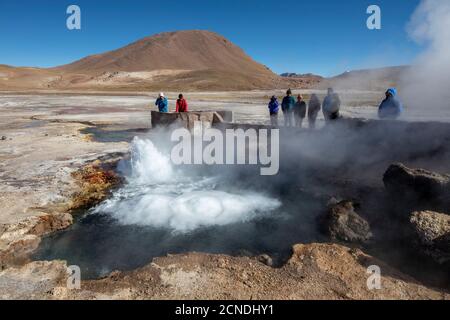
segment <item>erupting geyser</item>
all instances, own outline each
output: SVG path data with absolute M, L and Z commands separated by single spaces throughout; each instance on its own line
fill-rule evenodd
M 276 199 L 247 190 L 219 190 L 217 184 L 219 177 L 191 177 L 184 172 L 186 167 L 177 170 L 171 166 L 170 158 L 159 151 L 150 140 L 135 138 L 132 144 L 131 159 L 121 164 L 121 168 L 127 179 L 127 184 L 110 199 L 101 204 L 93 210 L 93 214 L 101 212 L 107 213 L 121 224 L 130 225 L 142 225 L 169 229 L 179 232 L 188 232 L 200 227 L 227 225 L 231 223 L 244 222 L 259 216 L 267 215 L 282 204 Z

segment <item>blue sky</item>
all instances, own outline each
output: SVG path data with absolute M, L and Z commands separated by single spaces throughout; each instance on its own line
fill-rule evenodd
M 211 30 L 221 34 L 242 48 L 256 60 L 268 66 L 275 72 L 311 72 L 327 76 L 353 69 L 409 64 L 421 50 L 407 35 L 405 27 L 419 0 L 199 0 L 168 0 L 164 1 L 140 0 L 0 0 L 0 64 L 48 67 L 68 63 L 88 55 L 115 49 L 146 36 L 165 31 L 193 29 Z M 70 31 L 66 28 L 66 9 L 71 4 L 80 5 L 82 16 L 82 30 Z M 373 31 L 366 28 L 366 10 L 369 4 L 378 4 L 382 11 L 382 29 Z

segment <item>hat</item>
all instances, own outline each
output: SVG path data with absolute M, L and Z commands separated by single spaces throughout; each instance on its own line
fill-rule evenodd
M 159 96 L 162 97 L 164 97 L 164 93 L 162 92 L 160 92 Z
M 396 88 L 389 88 L 387 91 L 387 93 L 391 94 L 392 96 L 396 96 L 397 92 Z

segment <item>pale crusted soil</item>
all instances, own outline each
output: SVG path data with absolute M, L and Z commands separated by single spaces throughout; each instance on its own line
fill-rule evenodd
M 269 267 L 254 259 L 243 257 L 235 257 L 194 253 L 157 258 L 154 262 L 140 269 L 125 273 L 115 272 L 105 279 L 90 281 L 83 281 L 79 290 L 68 290 L 66 284 L 65 264 L 61 262 L 35 262 L 18 269 L 8 269 L 0 273 L 0 289 L 4 298 L 67 299 L 449 299 L 450 295 L 419 285 L 413 280 L 393 270 L 379 261 L 357 250 L 333 244 L 294 245 L 292 258 L 282 267 L 277 269 Z M 381 289 L 369 290 L 366 284 L 368 278 L 367 267 L 374 264 L 381 267 Z
M 80 119 L 74 119 L 62 113 L 68 109 L 63 106 L 50 108 L 37 102 L 35 106 L 29 107 L 30 101 L 21 105 L 10 106 L 6 102 L 1 109 L 0 126 L 1 130 L 0 135 L 5 137 L 0 144 L 0 270 L 8 265 L 25 262 L 30 253 L 37 248 L 43 235 L 68 227 L 72 222 L 70 210 L 79 206 L 82 201 L 83 192 L 86 186 L 73 176 L 82 167 L 100 157 L 116 152 L 125 152 L 128 146 L 126 142 L 105 144 L 89 141 L 78 131 L 87 125 L 81 123 L 90 115 L 82 115 Z M 101 192 L 92 192 L 91 198 L 102 196 Z M 59 114 L 57 123 L 53 117 Z M 104 114 L 104 119 L 108 122 L 108 115 Z M 102 191 L 95 187 L 93 191 Z

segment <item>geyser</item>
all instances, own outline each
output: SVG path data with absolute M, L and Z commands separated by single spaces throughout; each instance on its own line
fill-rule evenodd
M 107 213 L 123 225 L 141 225 L 162 228 L 167 228 L 177 232 L 188 232 L 200 227 L 228 224 L 247 221 L 258 216 L 268 214 L 282 204 L 276 199 L 247 190 L 218 190 L 217 183 L 217 177 L 189 177 L 183 172 L 187 168 L 176 170 L 172 167 L 169 157 L 158 150 L 150 139 L 135 138 L 132 143 L 131 150 L 131 159 L 121 165 L 121 170 L 126 174 L 127 184 L 110 199 L 101 204 L 93 210 L 93 214 L 102 212 Z
M 269 254 L 277 266 L 290 257 L 292 244 L 330 241 L 327 236 L 319 233 L 320 222 L 330 198 L 355 200 L 359 205 L 357 213 L 368 221 L 374 235 L 373 242 L 364 246 L 364 251 L 423 281 L 428 281 L 440 286 L 444 284 L 441 267 L 428 263 L 411 243 L 405 222 L 397 219 L 410 213 L 411 209 L 395 197 L 391 200 L 384 188 L 382 178 L 389 165 L 398 161 L 412 167 L 421 167 L 448 173 L 450 127 L 446 124 L 343 120 L 333 125 L 313 131 L 280 130 L 280 173 L 275 176 L 260 176 L 258 166 L 172 166 L 169 159 L 170 148 L 168 131 L 151 130 L 151 140 L 136 138 L 131 145 L 131 157 L 121 162 L 120 169 L 127 181 L 111 198 L 85 214 L 68 230 L 52 235 L 43 241 L 35 258 L 48 260 L 63 259 L 81 268 L 83 279 L 103 276 L 114 270 L 129 270 L 146 265 L 155 257 L 186 252 L 199 252 L 254 256 L 261 254 Z M 431 273 L 435 279 L 428 279 Z

